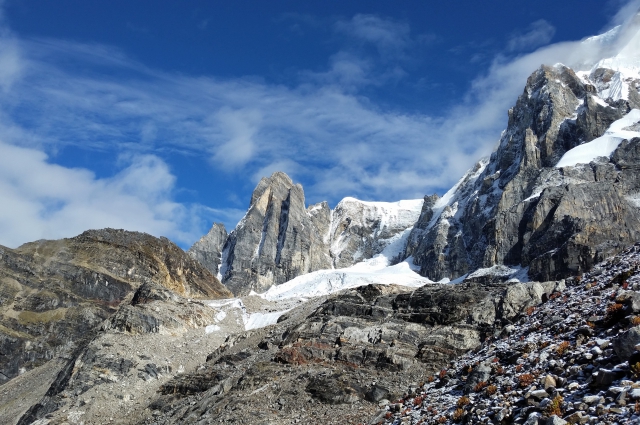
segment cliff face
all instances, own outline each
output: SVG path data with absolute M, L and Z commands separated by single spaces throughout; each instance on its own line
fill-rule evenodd
M 16 249 L 0 247 L 0 369 L 0 384 L 31 368 L 41 365 L 56 357 L 69 355 L 83 339 L 90 338 L 93 331 L 101 322 L 112 315 L 123 301 L 131 297 L 134 291 L 144 284 L 158 285 L 186 297 L 211 299 L 231 296 L 230 292 L 209 272 L 166 238 L 157 238 L 141 233 L 110 229 L 88 231 L 74 238 L 51 241 L 39 241 L 26 244 Z
M 529 267 L 529 276 L 534 279 L 547 280 L 579 273 L 636 241 L 640 235 L 640 214 L 632 196 L 640 190 L 635 171 L 640 163 L 637 153 L 639 139 L 633 138 L 621 143 L 609 157 L 592 153 L 590 158 L 578 157 L 579 162 L 571 161 L 577 156 L 572 149 L 593 141 L 593 145 L 600 145 L 608 130 L 625 121 L 633 126 L 640 118 L 634 110 L 640 106 L 636 80 L 628 79 L 629 94 L 626 99 L 606 97 L 614 71 L 600 68 L 579 76 L 569 68 L 559 65 L 554 67 L 542 67 L 528 79 L 524 92 L 509 113 L 509 122 L 497 149 L 488 160 L 480 161 L 444 198 L 432 201 L 433 207 L 424 211 L 412 233 L 405 252 L 421 269 L 421 274 L 435 280 L 460 277 L 477 269 L 506 264 Z M 624 135 L 636 135 L 625 126 Z
M 319 228 L 327 219 L 321 205 L 315 215 L 310 214 L 305 207 L 304 194 L 301 185 L 295 185 L 285 173 L 277 172 L 270 177 L 262 179 L 252 194 L 249 210 L 243 219 L 229 236 L 224 246 L 221 273 L 225 285 L 235 294 L 246 294 L 252 291 L 263 292 L 274 284 L 284 283 L 296 276 L 312 271 L 331 267 L 327 245 Z
M 187 254 L 197 261 L 212 273 L 217 276 L 219 272 L 219 268 L 221 261 L 221 256 L 224 245 L 228 236 L 227 232 L 223 224 L 219 223 L 214 223 L 210 231 L 196 242 L 187 252 Z
M 245 295 L 253 291 L 263 293 L 272 286 L 281 284 L 301 275 L 317 270 L 347 267 L 380 253 L 393 243 L 398 244 L 400 238 L 418 219 L 423 200 L 394 202 L 367 202 L 345 197 L 332 212 L 326 201 L 305 209 L 303 188 L 300 184 L 295 185 L 286 174 L 278 172 L 267 178 L 263 178 L 254 190 L 248 212 L 227 239 L 223 249 L 221 271 L 223 283 L 236 295 Z M 395 253 L 403 251 L 400 245 Z

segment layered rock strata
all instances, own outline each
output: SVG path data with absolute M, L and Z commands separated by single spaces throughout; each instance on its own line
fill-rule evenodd
M 529 307 L 535 306 L 562 290 L 563 282 L 521 284 L 515 287 L 499 284 L 431 285 L 412 291 L 396 286 L 371 285 L 347 291 L 329 298 L 309 314 L 308 306 L 283 315 L 278 324 L 270 328 L 229 337 L 224 345 L 207 357 L 207 362 L 197 371 L 176 377 L 162 386 L 160 396 L 149 405 L 157 413 L 144 423 L 173 424 L 196 418 L 203 423 L 210 421 L 283 424 L 295 421 L 314 423 L 337 424 L 347 421 L 358 423 L 375 415 L 379 403 L 403 396 L 402 382 L 419 382 L 427 373 L 438 371 L 458 355 L 480 346 L 486 338 L 498 335 Z
M 91 335 L 93 330 L 116 311 L 120 303 L 129 297 L 142 285 L 157 285 L 186 297 L 211 299 L 231 296 L 230 292 L 209 272 L 166 238 L 156 238 L 147 234 L 110 229 L 88 231 L 74 238 L 51 241 L 40 241 L 26 244 L 16 249 L 0 248 L 0 382 L 5 382 L 24 372 L 59 356 L 66 357 L 76 349 L 80 340 Z

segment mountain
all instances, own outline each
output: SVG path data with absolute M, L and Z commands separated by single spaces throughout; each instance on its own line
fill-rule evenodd
M 273 286 L 278 286 L 299 276 L 320 270 L 348 267 L 379 254 L 413 225 L 419 216 L 422 200 L 391 203 L 379 202 L 366 202 L 351 198 L 344 198 L 332 212 L 326 202 L 306 207 L 302 185 L 294 184 L 287 175 L 277 171 L 271 177 L 262 179 L 254 190 L 248 211 L 228 237 L 223 247 L 220 271 L 223 283 L 236 295 L 248 295 L 251 291 L 263 293 Z M 217 255 L 217 250 L 211 250 L 202 242 L 208 234 L 189 250 L 212 258 Z
M 579 75 L 565 65 L 543 66 L 529 78 L 524 92 L 509 113 L 509 125 L 503 133 L 498 147 L 489 160 L 480 161 L 459 183 L 440 199 L 434 201 L 431 211 L 421 217 L 410 237 L 405 254 L 412 257 L 422 274 L 434 280 L 446 278 L 454 279 L 479 269 L 505 264 L 529 268 L 529 277 L 538 280 L 556 279 L 588 270 L 596 263 L 638 240 L 640 214 L 634 196 L 640 190 L 636 171 L 640 164 L 636 149 L 638 133 L 636 124 L 640 119 L 638 91 L 639 77 L 620 77 L 629 88 L 627 98 L 605 97 L 618 71 L 600 68 Z
M 480 161 L 445 195 L 392 203 L 343 199 L 332 211 L 326 202 L 306 207 L 303 189 L 280 171 L 258 182 L 245 216 L 229 235 L 218 224 L 186 253 L 164 238 L 110 229 L 86 232 L 76 238 L 29 243 L 15 250 L 0 249 L 0 365 L 6 381 L 0 388 L 0 423 L 75 424 L 115 423 L 132 424 L 220 423 L 272 424 L 307 423 L 339 424 L 346 423 L 637 423 L 640 378 L 640 248 L 635 243 L 640 235 L 640 125 L 638 35 L 619 28 L 584 42 L 588 52 L 577 66 L 542 66 L 529 77 L 493 155 Z M 219 273 L 228 290 L 214 277 Z
M 231 296 L 230 292 L 209 272 L 166 238 L 156 238 L 147 234 L 110 229 L 88 231 L 74 238 L 51 241 L 43 240 L 26 244 L 16 249 L 0 248 L 0 382 L 5 382 L 29 370 L 42 365 L 55 358 L 68 356 L 94 334 L 94 330 L 106 319 L 118 311 L 118 306 L 130 298 L 141 285 L 152 284 L 158 285 L 184 297 L 212 299 Z
M 187 252 L 187 254 L 204 266 L 214 275 L 218 276 L 221 259 L 222 251 L 227 238 L 228 234 L 223 224 L 219 223 L 214 223 L 212 227 L 208 233 L 200 238 Z
M 305 209 L 303 189 L 281 172 L 261 180 L 254 192 L 248 213 L 228 237 L 222 256 L 222 280 L 235 294 L 262 293 L 302 275 L 325 269 L 342 269 L 377 256 L 399 235 L 410 231 L 405 246 L 388 257 L 389 265 L 405 260 L 423 276 L 435 282 L 477 277 L 477 271 L 506 280 L 516 275 L 544 281 L 582 273 L 640 238 L 640 182 L 637 176 L 640 165 L 635 139 L 640 137 L 640 35 L 632 29 L 616 27 L 608 33 L 585 40 L 583 46 L 589 54 L 583 58 L 577 71 L 565 65 L 543 66 L 531 75 L 514 107 L 508 111 L 508 124 L 492 157 L 480 160 L 444 197 L 428 196 L 421 200 L 392 203 L 366 202 L 346 197 L 331 211 L 325 202 Z M 597 54 L 613 55 L 605 59 L 595 59 Z M 216 257 L 218 251 L 212 250 L 208 255 Z

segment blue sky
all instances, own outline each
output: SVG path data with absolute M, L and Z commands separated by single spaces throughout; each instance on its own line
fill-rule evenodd
M 231 229 L 246 210 L 253 187 L 261 177 L 282 169 L 304 186 L 308 205 L 326 199 L 332 207 L 343 197 L 391 201 L 445 192 L 481 157 L 490 154 L 506 124 L 507 112 L 523 89 L 527 76 L 543 63 L 580 61 L 579 40 L 601 33 L 630 17 L 640 2 L 575 0 L 467 1 L 215 1 L 166 1 L 6 0 L 1 4 L 0 33 L 0 243 L 12 247 L 31 240 L 74 236 L 87 228 L 117 227 L 167 236 L 185 249 L 218 220 Z

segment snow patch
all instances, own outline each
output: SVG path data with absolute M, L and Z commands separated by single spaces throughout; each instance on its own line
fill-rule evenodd
M 220 326 L 216 325 L 209 325 L 205 327 L 205 333 L 208 334 L 219 331 L 221 329 Z
M 415 272 L 416 268 L 411 258 L 395 265 L 390 265 L 393 259 L 403 251 L 412 228 L 409 228 L 389 239 L 389 243 L 380 254 L 347 268 L 317 271 L 300 276 L 282 284 L 271 287 L 266 293 L 259 295 L 264 299 L 273 301 L 291 298 L 308 298 L 326 295 L 343 290 L 371 284 L 396 284 L 411 287 L 420 287 L 432 281 L 419 275 Z
M 277 323 L 278 318 L 292 309 L 266 313 L 255 312 L 257 313 L 248 313 L 246 307 L 240 298 L 232 298 L 231 299 L 211 300 L 204 302 L 210 307 L 221 310 L 215 315 L 215 321 L 218 323 L 225 319 L 230 312 L 235 312 L 241 320 L 245 330 L 255 329 L 265 327 Z M 205 326 L 205 331 L 207 334 L 218 331 L 222 328 L 216 324 Z
M 255 313 L 243 316 L 245 330 L 250 330 L 264 327 L 276 324 L 278 320 L 282 315 L 291 310 L 292 309 L 287 310 L 267 313 Z
M 499 264 L 491 267 L 478 269 L 475 271 L 463 277 L 462 281 L 464 280 L 488 276 L 498 278 L 508 279 L 507 282 L 515 283 L 520 282 L 529 282 L 528 267 L 524 268 L 519 266 L 508 266 Z
M 578 146 L 566 152 L 556 165 L 556 168 L 571 166 L 582 163 L 588 163 L 599 157 L 609 157 L 624 139 L 630 139 L 636 137 L 640 137 L 640 132 L 625 129 L 640 121 L 640 110 L 633 108 L 627 115 L 611 124 L 611 126 L 606 130 L 604 135 L 589 142 Z

